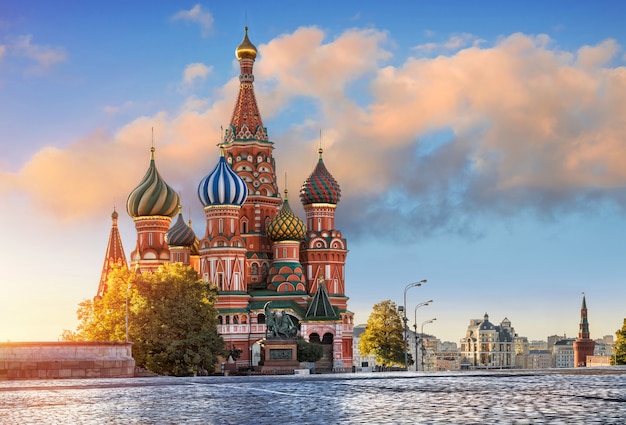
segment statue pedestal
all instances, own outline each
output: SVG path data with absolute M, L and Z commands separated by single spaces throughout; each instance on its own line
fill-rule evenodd
M 292 371 L 299 368 L 299 363 L 297 359 L 297 341 L 294 339 L 267 339 L 262 343 L 261 358 L 258 369 L 260 372 L 285 371 Z

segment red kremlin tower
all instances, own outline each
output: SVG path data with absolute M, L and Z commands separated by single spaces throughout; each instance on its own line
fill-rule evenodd
M 254 93 L 253 65 L 257 56 L 257 48 L 250 42 L 246 26 L 244 39 L 234 52 L 240 64 L 240 86 L 229 127 L 225 130 L 217 165 L 199 182 L 198 193 L 206 218 L 203 236 L 199 241 L 190 226 L 184 223 L 180 210 L 179 196 L 162 179 L 155 166 L 153 147 L 148 172 L 128 197 L 127 210 L 135 222 L 137 233 L 136 249 L 131 253 L 131 266 L 142 272 L 151 271 L 168 262 L 180 262 L 193 266 L 202 278 L 215 284 L 218 290 L 218 298 L 215 306 L 218 314 L 218 330 L 228 349 L 237 348 L 243 353 L 236 363 L 240 369 L 258 366 L 261 349 L 260 343 L 265 337 L 265 305 L 270 301 L 270 309 L 278 309 L 289 318 L 305 340 L 320 342 L 324 349 L 324 358 L 317 364 L 317 368 L 352 368 L 352 345 L 353 313 L 347 310 L 347 298 L 345 294 L 345 264 L 347 253 L 347 242 L 335 227 L 335 212 L 341 193 L 339 185 L 325 167 L 320 148 L 318 163 L 299 191 L 306 215 L 306 224 L 291 209 L 286 194 L 282 200 L 277 185 L 275 160 L 272 155 L 274 147 L 263 124 Z M 170 227 L 172 219 L 178 212 L 178 220 Z
M 595 342 L 590 337 L 589 326 L 587 316 L 587 309 L 585 296 L 583 292 L 581 312 L 581 319 L 579 327 L 579 334 L 577 339 L 573 342 L 574 358 L 574 363 L 575 367 L 587 367 L 587 356 L 594 356 Z

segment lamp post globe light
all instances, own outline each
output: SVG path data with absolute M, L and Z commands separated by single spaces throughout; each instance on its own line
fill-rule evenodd
M 418 344 L 419 340 L 417 330 L 417 309 L 424 306 L 428 306 L 431 303 L 435 301 L 431 300 L 427 300 L 429 301 L 422 302 L 416 305 L 414 311 L 414 321 L 415 343 L 415 371 L 418 371 Z
M 404 336 L 404 352 L 405 370 L 408 371 L 408 363 L 407 342 L 407 338 L 408 328 L 407 324 L 408 320 L 406 313 L 406 294 L 408 290 L 412 287 L 417 287 L 428 281 L 424 278 L 423 280 L 416 282 L 411 283 L 406 286 L 404 290 L 403 307 L 402 311 L 403 311 Z
M 425 349 L 423 335 L 423 331 L 424 325 L 431 323 L 437 320 L 438 319 L 434 318 L 429 320 L 425 321 L 421 324 L 421 334 L 422 336 L 421 341 L 422 361 L 421 360 L 422 366 L 422 371 L 424 371 L 425 370 L 424 365 L 425 367 L 424 357 L 425 353 Z

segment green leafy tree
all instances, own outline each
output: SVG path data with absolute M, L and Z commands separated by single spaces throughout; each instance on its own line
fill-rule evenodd
M 376 358 L 376 362 L 383 366 L 391 366 L 396 365 L 405 366 L 404 349 L 404 343 L 402 319 L 396 307 L 396 304 L 389 300 L 386 300 L 374 305 L 373 310 L 368 319 L 365 330 L 361 336 L 359 345 L 359 349 L 362 355 L 374 354 Z M 409 354 L 409 364 L 412 364 L 412 359 Z
M 321 344 L 309 342 L 305 340 L 301 337 L 298 337 L 297 342 L 297 360 L 300 362 L 315 362 L 319 360 L 323 357 L 323 348 Z
M 611 357 L 611 365 L 626 365 L 626 319 L 624 319 L 623 327 L 620 330 L 616 331 L 616 339 L 612 356 Z
M 78 311 L 79 325 L 76 332 L 64 331 L 64 336 L 78 340 L 103 341 L 124 341 L 126 337 L 126 318 L 128 317 L 128 335 L 133 344 L 133 355 L 138 365 L 159 374 L 170 374 L 180 376 L 213 370 L 220 354 L 224 353 L 224 342 L 217 332 L 217 320 L 213 305 L 217 294 L 215 287 L 198 279 L 197 274 L 193 268 L 178 263 L 161 266 L 157 271 L 139 274 L 125 269 L 116 269 L 110 273 L 107 283 L 107 290 L 103 297 L 81 302 Z

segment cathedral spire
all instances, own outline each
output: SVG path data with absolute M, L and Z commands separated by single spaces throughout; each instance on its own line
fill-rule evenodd
M 239 92 L 231 120 L 230 127 L 226 130 L 225 139 L 225 143 L 231 143 L 235 141 L 248 140 L 254 140 L 268 142 L 268 138 L 266 130 L 263 124 L 255 96 L 253 85 L 254 80 L 253 67 L 257 54 L 257 49 L 250 41 L 248 37 L 248 28 L 246 25 L 244 38 L 241 44 L 237 47 L 235 52 L 237 58 L 240 63 L 240 85 Z
M 97 293 L 97 297 L 102 297 L 106 291 L 106 286 L 108 275 L 113 267 L 116 266 L 127 268 L 127 263 L 118 227 L 118 214 L 115 207 L 111 215 L 112 221 L 112 225 L 104 261 Z

